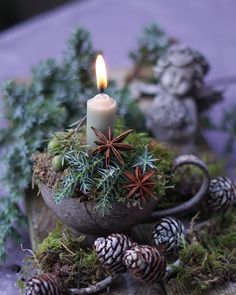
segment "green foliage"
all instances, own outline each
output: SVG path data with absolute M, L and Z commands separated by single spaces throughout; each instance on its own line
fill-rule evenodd
M 124 182 L 123 174 L 124 170 L 124 167 L 120 167 L 115 164 L 115 166 L 111 166 L 106 169 L 104 169 L 100 168 L 97 172 L 98 176 L 95 180 L 96 186 L 95 184 L 95 189 L 98 193 L 96 209 L 100 212 L 103 216 L 109 213 L 109 211 L 112 207 L 112 201 L 116 200 L 120 202 L 124 200 L 122 187 Z
M 132 166 L 134 167 L 138 166 L 142 168 L 143 173 L 145 173 L 148 167 L 150 169 L 155 169 L 157 168 L 154 163 L 158 160 L 154 158 L 152 154 L 148 151 L 147 146 L 144 150 L 143 154 L 140 156 L 138 156 L 136 163 Z
M 3 156 L 5 167 L 5 173 L 3 177 L 4 183 L 8 186 L 9 194 L 9 200 L 12 204 L 12 211 L 10 208 L 8 220 L 3 219 L 1 222 L 8 229 L 2 232 L 2 240 L 4 241 L 14 232 L 12 227 L 18 216 L 14 212 L 13 208 L 28 186 L 31 181 L 31 155 L 37 150 L 44 148 L 46 142 L 44 140 L 49 137 L 49 132 L 62 129 L 74 118 L 84 112 L 84 108 L 80 107 L 79 103 L 84 105 L 84 100 L 91 96 L 92 87 L 91 70 L 91 65 L 94 54 L 90 37 L 88 32 L 81 28 L 77 28 L 70 39 L 61 64 L 57 64 L 55 60 L 50 59 L 37 65 L 33 70 L 30 84 L 19 84 L 13 81 L 8 81 L 4 84 L 3 89 L 4 118 L 8 123 L 8 127 L 0 129 L 0 143 L 3 148 Z M 4 251 L 1 243 L 0 252 Z
M 0 259 L 2 260 L 6 259 L 7 255 L 7 254 L 6 250 L 4 246 L 9 236 L 13 237 L 15 240 L 19 240 L 19 236 L 17 231 L 15 228 L 15 224 L 22 224 L 26 221 L 18 206 L 16 202 L 11 202 L 13 201 L 8 198 L 1 198 L 0 201 Z
M 96 254 L 93 250 L 85 249 L 83 247 L 84 236 L 74 237 L 68 228 L 64 228 L 59 225 L 49 235 L 38 247 L 38 250 L 35 254 L 41 268 L 45 272 L 56 272 L 63 280 L 65 288 L 72 288 L 76 287 L 79 279 L 80 286 L 86 287 L 91 284 L 95 283 L 106 276 L 106 272 L 98 260 Z
M 40 63 L 33 68 L 32 72 L 32 76 L 29 83 L 22 84 L 11 81 L 7 81 L 3 86 L 4 120 L 8 122 L 7 128 L 0 128 L 0 144 L 3 148 L 3 157 L 5 168 L 5 172 L 3 176 L 3 180 L 9 191 L 9 198 L 13 206 L 22 196 L 32 179 L 31 155 L 37 151 L 42 151 L 46 146 L 46 141 L 49 137 L 50 133 L 68 128 L 71 123 L 76 121 L 84 116 L 86 111 L 86 101 L 97 92 L 94 83 L 93 67 L 95 54 L 89 32 L 79 26 L 74 31 L 69 39 L 68 43 L 60 63 L 53 59 L 49 59 Z M 138 127 L 143 129 L 144 123 L 143 116 L 134 102 L 127 89 L 123 89 L 119 90 L 113 82 L 108 90 L 118 101 L 120 115 L 125 118 L 128 123 L 134 122 L 138 122 Z M 67 147 L 72 147 L 77 151 L 76 142 L 71 134 L 67 134 L 62 143 L 55 152 L 63 155 L 68 152 Z M 11 222 L 6 221 L 6 227 L 13 224 L 16 217 L 9 210 L 9 218 L 12 218 Z M 9 229 L 4 231 L 4 242 L 13 231 Z M 0 252 L 4 251 L 0 244 Z M 68 175 L 67 183 L 71 182 Z M 60 150 L 62 145 L 64 150 Z
M 63 226 L 59 223 L 58 222 L 54 230 L 50 232 L 46 238 L 38 245 L 38 248 L 37 253 L 40 254 L 46 251 L 51 250 L 59 250 L 61 247 L 60 240 L 63 227 L 61 227 Z
M 58 204 L 62 199 L 79 196 L 86 199 L 96 202 L 96 209 L 103 215 L 108 214 L 114 202 L 131 203 L 137 203 L 140 201 L 138 196 L 133 199 L 126 199 L 127 192 L 123 187 L 127 183 L 127 179 L 124 175 L 125 171 L 133 172 L 137 165 L 141 167 L 144 174 L 149 170 L 155 170 L 154 176 L 156 184 L 155 190 L 159 198 L 165 193 L 165 189 L 169 181 L 169 174 L 172 158 L 167 148 L 156 142 L 150 145 L 151 139 L 144 133 L 132 132 L 125 140 L 125 142 L 132 145 L 134 149 L 128 152 L 122 154 L 125 163 L 123 167 L 113 156 L 109 166 L 105 168 L 105 154 L 92 155 L 88 146 L 82 144 L 85 136 L 85 130 L 82 129 L 76 132 L 72 130 L 56 133 L 52 140 L 57 142 L 53 155 L 58 155 L 59 151 L 63 157 L 65 167 L 63 172 L 58 174 L 58 179 L 55 183 L 54 188 L 56 192 L 55 199 Z M 47 161 L 47 155 L 43 158 L 39 157 L 34 166 L 34 176 L 44 183 L 48 184 L 51 176 L 47 174 L 42 179 L 41 166 L 41 162 Z M 120 134 L 124 129 L 122 121 L 118 119 L 115 129 L 115 135 Z M 47 171 L 51 170 L 47 168 Z
M 55 199 L 58 204 L 62 199 L 67 198 L 73 196 L 78 185 L 81 193 L 86 194 L 91 191 L 94 185 L 93 175 L 95 170 L 102 165 L 103 159 L 97 157 L 92 157 L 84 151 L 77 152 L 72 150 L 64 155 L 64 159 L 67 166 L 69 166 L 64 177 L 59 189 L 56 194 Z
M 76 288 L 79 282 L 80 288 L 87 287 L 105 278 L 108 274 L 99 261 L 95 252 L 94 251 L 83 247 L 84 241 L 84 236 L 75 237 L 69 229 L 59 224 L 52 230 L 47 237 L 38 245 L 38 248 L 34 254 L 34 257 L 26 257 L 17 283 L 21 290 L 25 288 L 24 281 L 28 279 L 32 276 L 32 272 L 36 270 L 45 273 L 55 273 L 63 282 L 63 286 L 65 289 L 70 288 Z
M 177 278 L 173 279 L 191 288 L 192 292 L 191 294 L 199 294 L 217 284 L 225 283 L 225 281 L 234 280 L 236 271 L 236 253 L 235 249 L 236 237 L 236 220 L 235 209 L 224 214 L 220 215 L 219 214 L 200 230 L 192 230 L 190 237 L 191 243 L 186 243 L 180 253 L 181 265 L 177 269 Z
M 166 50 L 170 45 L 170 42 L 165 33 L 159 26 L 159 25 L 154 23 L 149 25 L 145 27 L 141 35 L 138 40 L 138 48 L 134 51 L 130 52 L 129 56 L 135 63 L 136 64 L 141 66 L 150 65 L 155 65 L 158 59 Z

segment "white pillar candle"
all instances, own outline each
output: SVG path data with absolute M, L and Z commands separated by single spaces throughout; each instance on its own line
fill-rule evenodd
M 95 146 L 95 142 L 97 138 L 91 127 L 93 127 L 104 133 L 108 131 L 109 126 L 113 129 L 116 115 L 116 101 L 112 98 L 106 94 L 100 93 L 95 96 L 87 101 L 87 133 L 86 131 L 87 139 L 87 144 L 91 146 Z M 98 55 L 96 62 L 96 69 L 97 83 L 98 89 L 103 92 L 103 91 L 107 86 L 106 70 L 104 61 L 101 55 Z

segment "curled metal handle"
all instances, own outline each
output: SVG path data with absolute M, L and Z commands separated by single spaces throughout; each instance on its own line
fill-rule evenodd
M 167 216 L 184 215 L 190 212 L 194 209 L 198 207 L 205 197 L 209 187 L 210 182 L 210 178 L 209 174 L 208 169 L 205 163 L 197 157 L 193 155 L 181 155 L 175 159 L 173 163 L 172 170 L 174 172 L 180 167 L 186 165 L 192 165 L 198 167 L 202 171 L 204 176 L 203 181 L 200 188 L 196 194 L 189 200 L 180 205 L 179 205 L 175 207 L 153 212 L 149 218 L 148 221 L 154 221 L 163 217 Z

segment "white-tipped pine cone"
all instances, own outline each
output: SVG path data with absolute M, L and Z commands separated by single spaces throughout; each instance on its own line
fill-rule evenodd
M 157 248 L 155 247 L 144 245 L 137 245 L 126 251 L 123 258 L 124 263 L 131 274 L 134 278 L 142 282 L 150 282 L 159 281 L 165 278 L 166 270 L 166 261 L 165 257 L 161 255 Z
M 216 177 L 211 180 L 208 192 L 208 204 L 211 208 L 215 210 L 226 209 L 233 205 L 234 202 L 236 198 L 236 187 L 233 181 L 227 177 Z
M 180 248 L 181 242 L 185 237 L 186 233 L 184 226 L 181 221 L 175 218 L 171 217 L 165 217 L 160 220 L 155 226 L 154 230 L 153 231 L 153 238 L 154 244 L 158 247 L 164 248 L 165 253 L 170 254 L 175 254 L 178 250 Z
M 37 275 L 31 278 L 26 284 L 26 295 L 62 295 L 62 292 L 60 284 L 57 277 L 55 275 L 51 274 L 43 274 L 41 275 Z
M 135 245 L 137 245 L 131 239 L 126 236 L 122 234 L 112 234 L 105 238 L 101 237 L 97 239 L 94 243 L 94 249 L 101 263 L 109 270 L 113 273 L 125 272 L 127 269 L 122 260 L 124 251 L 128 250 L 130 248 Z

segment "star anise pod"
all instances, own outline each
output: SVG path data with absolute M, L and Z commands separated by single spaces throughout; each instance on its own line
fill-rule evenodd
M 121 155 L 121 151 L 125 151 L 133 149 L 133 147 L 132 146 L 128 144 L 122 143 L 124 140 L 133 130 L 129 130 L 121 134 L 116 137 L 113 137 L 113 133 L 111 128 L 109 126 L 107 135 L 104 134 L 100 131 L 93 127 L 91 127 L 98 139 L 95 143 L 95 144 L 99 146 L 92 151 L 93 156 L 95 154 L 104 152 L 105 154 L 105 161 L 106 167 L 109 165 L 110 161 L 112 155 L 115 156 L 122 166 L 123 164 L 124 166 L 124 161 Z
M 129 190 L 129 192 L 127 196 L 129 198 L 138 193 L 143 201 L 146 199 L 146 196 L 152 197 L 156 196 L 153 190 L 155 185 L 155 181 L 154 183 L 152 179 L 154 173 L 153 171 L 149 171 L 143 174 L 140 167 L 138 166 L 137 166 L 134 174 L 127 172 L 124 173 L 125 175 L 128 179 L 130 183 L 122 187 Z

